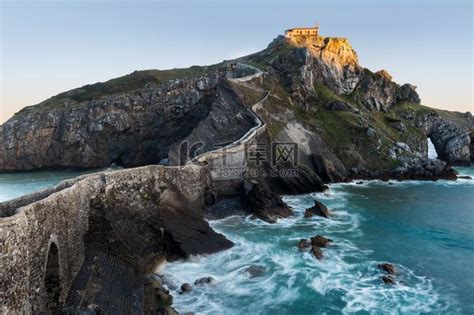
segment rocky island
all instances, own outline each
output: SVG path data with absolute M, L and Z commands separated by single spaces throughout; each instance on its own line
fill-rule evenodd
M 206 220 L 237 213 L 250 214 L 270 223 L 293 214 L 279 195 L 323 191 L 327 184 L 358 179 L 382 179 L 457 180 L 452 165 L 470 165 L 474 159 L 474 119 L 471 114 L 439 110 L 422 105 L 414 85 L 396 83 L 386 70 L 372 71 L 361 66 L 355 52 L 347 39 L 321 36 L 318 28 L 294 28 L 273 40 L 264 51 L 209 66 L 195 66 L 184 69 L 138 71 L 106 82 L 87 85 L 52 97 L 36 105 L 26 107 L 0 126 L 0 171 L 7 172 L 49 169 L 100 168 L 115 164 L 126 168 L 118 171 L 104 171 L 62 182 L 56 187 L 0 204 L 0 226 L 2 311 L 16 313 L 64 312 L 74 314 L 80 311 L 115 313 L 173 314 L 172 298 L 160 279 L 148 275 L 163 261 L 216 252 L 232 247 L 233 243 L 212 229 Z M 292 156 L 275 161 L 275 145 L 283 145 Z M 427 138 L 435 145 L 439 159 L 427 159 Z

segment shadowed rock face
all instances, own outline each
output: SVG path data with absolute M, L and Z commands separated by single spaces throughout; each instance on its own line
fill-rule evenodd
M 195 77 L 173 80 L 163 83 L 148 81 L 138 87 L 130 86 L 124 91 L 112 94 L 97 94 L 90 100 L 74 100 L 75 90 L 68 92 L 67 96 L 58 96 L 35 106 L 25 108 L 0 127 L 0 171 L 19 170 L 74 168 L 92 168 L 108 166 L 113 163 L 128 167 L 157 163 L 168 156 L 170 147 L 175 143 L 181 142 L 202 121 L 209 117 L 219 124 L 215 127 L 225 132 L 218 134 L 210 129 L 203 131 L 204 135 L 216 142 L 235 140 L 253 126 L 254 120 L 246 115 L 246 110 L 240 101 L 223 82 L 224 78 L 239 75 L 238 70 L 224 67 Z M 224 113 L 232 116 L 224 117 Z

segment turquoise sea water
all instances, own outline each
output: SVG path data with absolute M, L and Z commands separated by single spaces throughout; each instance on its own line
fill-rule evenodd
M 189 260 L 166 264 L 160 271 L 177 287 L 170 286 L 175 308 L 180 312 L 193 311 L 197 314 L 404 314 L 474 314 L 474 179 L 454 181 L 422 182 L 418 181 L 400 182 L 370 182 L 332 185 L 327 192 L 296 196 L 288 196 L 284 199 L 294 210 L 295 216 L 272 224 L 241 217 L 232 217 L 210 223 L 215 228 L 237 244 L 232 249 L 212 255 L 195 257 Z M 80 175 L 84 172 L 34 172 L 34 173 L 0 174 L 0 202 L 57 184 L 60 180 Z M 323 250 L 325 257 L 319 262 L 309 253 L 299 251 L 296 246 L 299 238 L 308 238 L 317 234 L 331 238 L 334 242 L 332 246 Z M 333 219 L 314 218 L 303 219 L 304 210 L 312 205 L 315 198 L 330 206 L 335 215 Z M 394 263 L 399 272 L 396 286 L 384 285 L 380 279 L 382 273 L 376 266 L 382 262 Z M 179 285 L 204 276 L 213 276 L 216 280 L 215 284 L 193 288 L 189 294 L 179 294 Z M 250 278 L 244 269 L 254 265 L 265 267 L 267 271 L 260 277 Z M 458 168 L 461 174 L 474 176 L 474 168 Z
M 57 184 L 62 180 L 93 172 L 90 170 L 88 171 L 43 171 L 31 172 L 9 173 L 0 173 L 0 202 L 16 198 L 17 197 L 51 187 Z
M 197 314 L 431 314 L 474 314 L 474 180 L 460 180 L 453 182 L 444 181 L 432 182 L 370 182 L 332 185 L 328 192 L 285 197 L 285 201 L 294 209 L 295 217 L 270 224 L 248 218 L 234 217 L 212 222 L 212 226 L 237 244 L 232 249 L 212 255 L 167 264 L 160 272 L 178 287 L 170 286 L 174 299 L 174 305 L 180 312 L 193 311 Z M 334 245 L 323 250 L 325 257 L 319 262 L 309 253 L 299 251 L 296 244 L 300 238 L 307 238 L 319 234 L 333 239 Z M 304 210 L 313 205 L 314 198 L 327 204 L 335 214 L 334 219 L 313 218 L 303 219 Z M 377 263 L 392 262 L 399 271 L 396 286 L 384 285 L 379 277 L 384 273 L 377 268 Z M 186 282 L 191 283 L 202 276 L 212 276 L 217 280 L 214 284 L 195 288 L 189 294 L 179 294 L 179 286 Z M 244 270 L 254 264 L 267 269 L 263 276 L 251 278 Z M 474 175 L 474 168 L 461 168 L 459 173 Z

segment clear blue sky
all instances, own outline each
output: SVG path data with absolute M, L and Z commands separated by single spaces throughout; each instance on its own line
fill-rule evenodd
M 473 31 L 472 26 L 473 8 L 470 0 L 389 0 L 273 1 L 92 1 L 15 1 L 1 0 L 1 100 L 0 123 L 25 106 L 35 104 L 55 94 L 86 84 L 102 81 L 141 69 L 184 67 L 196 64 L 210 64 L 263 49 L 275 37 L 289 27 L 310 25 L 319 20 L 322 35 L 347 37 L 358 54 L 362 65 L 372 70 L 387 69 L 398 83 L 410 82 L 417 85 L 423 103 L 434 107 L 473 112 L 473 68 L 472 53 Z

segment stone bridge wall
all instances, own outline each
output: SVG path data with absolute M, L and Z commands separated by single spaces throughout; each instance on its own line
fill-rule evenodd
M 89 229 L 90 201 L 103 191 L 104 185 L 111 185 L 119 190 L 126 181 L 141 181 L 154 180 L 156 189 L 169 183 L 173 183 L 190 203 L 201 207 L 204 203 L 203 197 L 209 186 L 209 175 L 204 168 L 194 165 L 178 167 L 150 166 L 111 172 L 102 172 L 69 180 L 68 187 L 52 193 L 44 198 L 23 206 L 17 209 L 3 209 L 12 215 L 0 218 L 0 246 L 1 250 L 0 271 L 0 313 L 20 313 L 35 314 L 43 311 L 47 301 L 45 286 L 45 278 L 46 264 L 50 245 L 53 241 L 59 249 L 59 270 L 61 281 L 60 301 L 64 301 L 72 283 L 84 259 L 85 251 L 84 236 Z M 31 196 L 25 196 L 7 204 L 14 206 L 31 201 Z
M 89 229 L 89 218 L 91 214 L 91 200 L 103 192 L 103 188 L 113 186 L 115 190 L 123 189 L 124 195 L 131 187 L 120 183 L 154 181 L 157 191 L 161 185 L 172 183 L 192 206 L 203 206 L 205 193 L 211 186 L 216 195 L 226 195 L 241 192 L 246 168 L 245 152 L 246 146 L 265 130 L 265 124 L 252 110 L 257 125 L 238 140 L 223 148 L 203 154 L 195 158 L 185 166 L 168 167 L 162 166 L 150 166 L 111 172 L 103 172 L 82 176 L 75 179 L 64 181 L 54 188 L 19 198 L 15 200 L 0 204 L 0 245 L 1 249 L 0 272 L 0 313 L 43 313 L 47 300 L 45 285 L 45 275 L 48 253 L 51 243 L 55 243 L 59 250 L 59 272 L 61 280 L 60 302 L 64 301 L 74 279 L 84 260 L 85 250 L 84 237 Z M 257 74 L 243 79 L 238 82 L 244 82 L 262 74 Z M 268 94 L 254 106 L 258 106 L 267 99 Z

